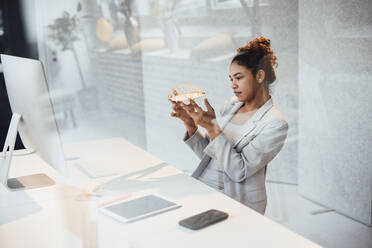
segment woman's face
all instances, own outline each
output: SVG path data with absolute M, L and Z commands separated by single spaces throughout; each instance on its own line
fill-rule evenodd
M 246 67 L 239 65 L 236 61 L 231 64 L 229 77 L 232 83 L 231 84 L 231 88 L 233 89 L 234 93 L 239 101 L 244 102 L 248 102 L 254 99 L 257 93 L 258 89 L 260 85 L 257 81 L 253 74 L 251 70 L 246 68 Z

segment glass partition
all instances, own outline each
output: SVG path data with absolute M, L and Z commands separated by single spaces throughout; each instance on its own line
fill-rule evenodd
M 192 173 L 200 161 L 184 143 L 185 129 L 181 121 L 170 116 L 172 109 L 168 97 L 174 87 L 189 81 L 204 93 L 217 111 L 233 96 L 229 74 L 230 63 L 237 49 L 256 37 L 261 36 L 269 38 L 278 61 L 277 78 L 271 93 L 274 103 L 287 119 L 289 128 L 285 146 L 268 166 L 266 178 L 268 197 L 266 216 L 300 234 L 324 246 L 337 246 L 340 234 L 360 233 L 360 247 L 370 242 L 372 179 L 371 158 L 368 149 L 371 145 L 370 114 L 371 44 L 371 3 L 367 1 L 303 1 L 281 0 L 140 0 L 91 0 L 71 1 L 38 1 L 36 5 L 38 38 L 40 59 L 44 62 L 62 137 L 65 143 L 114 137 L 122 137 L 188 174 Z M 343 224 L 345 229 L 324 229 L 325 225 L 335 227 Z

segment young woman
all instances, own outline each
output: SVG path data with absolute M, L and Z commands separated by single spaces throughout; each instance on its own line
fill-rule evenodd
M 281 149 L 287 136 L 288 124 L 284 117 L 273 104 L 270 94 L 269 87 L 276 79 L 274 68 L 277 64 L 276 57 L 271 48 L 271 41 L 266 38 L 260 37 L 251 41 L 245 46 L 239 48 L 231 63 L 229 77 L 231 81 L 231 87 L 235 95 L 232 99 L 220 112 L 221 118 L 216 120 L 215 111 L 206 98 L 204 101 L 207 111 L 205 111 L 192 99 L 189 104 L 172 101 L 174 111 L 170 115 L 182 120 L 187 130 L 184 141 L 196 154 L 202 160 L 192 176 L 262 214 L 265 212 L 267 201 L 265 185 L 266 166 L 278 153 Z M 203 133 L 197 126 L 204 127 L 208 134 Z

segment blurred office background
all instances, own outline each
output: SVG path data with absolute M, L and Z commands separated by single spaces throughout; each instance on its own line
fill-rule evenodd
M 257 36 L 269 37 L 278 60 L 277 80 L 272 92 L 274 102 L 289 121 L 289 134 L 285 145 L 279 155 L 270 163 L 267 176 L 268 204 L 266 216 L 296 232 L 325 247 L 372 247 L 372 157 L 369 150 L 372 145 L 372 84 L 372 2 L 368 0 L 331 0 L 327 1 L 315 0 L 130 0 L 19 0 L 1 2 L 1 29 L 2 52 L 20 56 L 40 59 L 45 65 L 48 82 L 61 136 L 64 144 L 114 137 L 122 137 L 187 173 L 191 173 L 198 163 L 198 159 L 183 143 L 184 128 L 180 120 L 170 118 L 171 106 L 167 98 L 173 88 L 189 82 L 204 91 L 216 110 L 232 97 L 228 76 L 230 61 L 236 49 Z M 1 101 L 2 114 L 1 129 L 4 139 L 10 118 L 10 111 L 4 86 Z

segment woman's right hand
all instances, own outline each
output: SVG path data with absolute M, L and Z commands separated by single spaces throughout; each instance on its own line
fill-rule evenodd
M 197 126 L 194 121 L 184 108 L 182 105 L 182 102 L 178 102 L 171 100 L 172 95 L 169 95 L 169 101 L 172 103 L 173 107 L 173 111 L 170 115 L 179 119 L 182 120 L 188 132 L 188 135 L 191 136 L 196 132 L 197 128 Z

